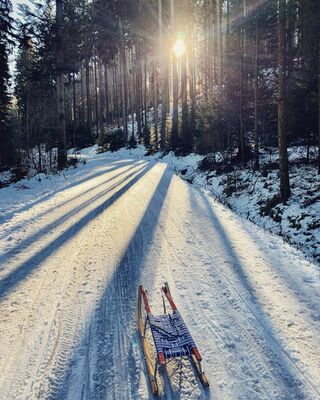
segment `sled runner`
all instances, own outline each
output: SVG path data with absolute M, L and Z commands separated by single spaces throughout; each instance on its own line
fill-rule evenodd
M 160 368 L 165 366 L 170 360 L 177 357 L 190 359 L 194 366 L 198 376 L 204 387 L 208 387 L 209 383 L 202 369 L 201 363 L 202 359 L 201 355 L 178 310 L 171 296 L 168 284 L 166 282 L 162 290 L 164 294 L 163 301 L 164 314 L 160 315 L 153 315 L 149 304 L 147 291 L 140 284 L 138 293 L 137 316 L 138 328 L 146 363 L 152 394 L 157 395 L 159 390 L 157 380 L 157 375 Z M 165 297 L 171 308 L 171 313 L 167 313 Z M 151 332 L 151 337 L 148 338 L 147 332 Z

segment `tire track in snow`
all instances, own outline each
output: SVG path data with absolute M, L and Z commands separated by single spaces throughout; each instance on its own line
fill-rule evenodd
M 74 299 L 70 294 L 67 301 L 64 302 L 64 319 L 61 325 L 66 326 L 65 332 L 60 335 L 61 342 L 57 351 L 58 359 L 53 373 L 54 379 L 50 385 L 51 390 L 50 399 L 57 399 L 66 398 L 68 389 L 61 386 L 64 381 L 69 377 L 65 375 L 65 370 L 69 369 L 70 357 L 75 351 L 75 347 L 84 331 L 76 330 L 74 324 L 68 324 L 69 319 L 74 322 L 75 318 L 72 314 L 74 308 L 74 304 L 78 297 L 78 293 L 74 293 Z M 102 251 L 102 247 L 101 243 L 105 243 L 105 237 L 99 233 L 103 230 L 103 214 L 94 221 L 90 221 L 90 233 L 87 241 L 91 246 L 91 252 L 95 252 L 94 256 L 95 260 L 96 268 L 99 268 L 99 251 L 96 252 L 95 245 L 101 248 L 100 251 Z M 86 399 L 92 388 L 97 398 L 102 398 L 101 391 L 105 385 L 99 385 L 100 380 L 94 375 L 92 384 L 90 377 L 90 371 L 92 367 L 91 362 L 90 355 L 88 350 L 82 349 L 87 358 L 89 374 L 85 374 L 86 382 L 83 388 L 83 395 Z M 91 349 L 92 345 L 92 338 L 95 334 L 90 322 L 86 325 L 89 330 L 87 343 Z M 102 333 L 104 324 L 100 318 L 98 320 L 99 329 Z M 90 252 L 87 247 L 83 252 L 87 257 Z M 113 210 L 109 209 L 108 212 L 112 219 Z M 78 276 L 74 281 L 79 283 L 81 280 Z M 99 282 L 99 271 L 95 274 Z M 85 264 L 79 269 L 85 271 Z M 65 338 L 72 338 L 71 341 Z M 113 249 L 110 246 L 109 251 Z M 104 271 L 101 275 L 103 278 Z
M 13 367 L 11 366 L 19 356 L 19 354 L 24 352 L 24 346 L 26 346 L 26 341 L 29 335 L 33 333 L 36 323 L 35 318 L 46 310 L 46 320 L 52 323 L 46 327 L 37 326 L 37 329 L 40 329 L 39 336 L 41 339 L 40 344 L 31 345 L 30 348 L 27 361 L 30 367 L 26 370 L 29 375 L 28 369 L 42 362 L 38 357 L 42 357 L 41 351 L 46 347 L 46 353 L 50 348 L 50 343 L 56 335 L 57 327 L 57 322 L 56 317 L 57 312 L 56 307 L 51 304 L 46 304 L 47 291 L 45 287 L 49 282 L 54 281 L 56 288 L 57 295 L 62 297 L 71 275 L 67 270 L 67 274 L 57 274 L 56 265 L 62 265 L 65 260 L 65 254 L 61 260 L 57 257 L 50 261 L 42 275 L 41 281 L 39 282 L 38 276 L 30 278 L 31 283 L 37 281 L 36 291 L 32 293 L 32 301 L 26 314 L 23 325 L 21 328 L 21 337 L 19 341 L 16 339 L 17 345 L 11 355 L 10 360 L 7 360 L 7 374 Z M 24 383 L 27 378 L 23 374 L 16 371 L 16 380 L 11 383 L 15 385 L 10 391 L 13 395 L 16 387 L 20 387 L 19 391 L 19 395 L 28 396 L 28 393 L 24 394 L 26 389 Z M 78 258 L 78 249 L 75 246 L 71 252 L 69 260 L 72 266 Z M 37 382 L 39 377 L 43 375 L 44 367 L 40 367 L 37 371 Z M 37 392 L 37 383 L 35 381 L 31 390 Z M 6 375 L 2 372 L 1 376 L 4 382 L 7 380 Z M 35 398 L 41 398 L 40 394 L 34 394 Z M 81 241 L 78 246 L 81 248 Z
M 64 346 L 60 346 L 61 338 L 72 338 L 75 325 L 76 317 L 72 311 L 77 300 L 77 295 L 70 303 L 72 288 L 80 278 L 76 276 L 71 267 L 79 264 L 78 250 L 86 256 L 83 243 L 89 238 L 83 235 L 83 241 L 73 239 L 68 248 L 74 246 L 75 251 L 71 251 L 71 257 L 65 254 L 59 255 L 54 254 L 52 258 L 47 260 L 40 270 L 36 272 L 26 280 L 28 286 L 36 284 L 36 291 L 32 291 L 32 301 L 28 312 L 33 318 L 24 317 L 25 322 L 21 327 L 21 331 L 26 339 L 20 339 L 20 347 L 16 346 L 15 351 L 11 353 L 13 361 L 20 358 L 20 349 L 22 354 L 26 353 L 26 341 L 30 342 L 29 338 L 37 323 L 33 317 L 37 318 L 36 310 L 40 309 L 42 314 L 46 313 L 50 324 L 43 328 L 38 326 L 40 345 L 36 344 L 30 347 L 21 366 L 25 370 L 19 373 L 20 366 L 15 372 L 16 376 L 15 380 L 7 379 L 3 373 L 2 378 L 6 382 L 6 386 L 11 385 L 10 396 L 16 399 L 29 397 L 29 392 L 25 383 L 31 382 L 31 398 L 47 398 L 49 384 L 46 380 L 51 379 L 54 386 L 58 374 L 65 366 L 65 360 L 70 347 L 69 343 L 64 342 Z M 52 305 L 46 303 L 47 292 L 55 292 L 63 299 L 53 308 L 54 314 L 52 314 Z M 37 367 L 36 380 L 32 382 L 29 371 Z M 56 370 L 47 367 L 53 360 Z M 8 373 L 10 370 L 10 363 L 7 359 L 6 368 Z M 17 290 L 13 293 L 18 293 L 25 297 L 24 293 Z M 59 355 L 60 361 L 56 360 L 55 351 Z M 61 271 L 56 267 L 61 267 L 68 263 Z M 99 187 L 96 191 L 100 192 L 104 188 Z M 46 347 L 45 355 L 40 353 Z M 25 361 L 30 366 L 26 369 Z M 71 271 L 71 275 L 63 272 Z M 54 288 L 51 281 L 58 287 Z M 67 287 L 67 292 L 64 291 L 63 287 Z M 72 274 L 73 279 L 68 281 Z M 75 217 L 69 222 L 73 223 Z M 38 281 L 41 276 L 41 282 Z
M 60 384 L 65 388 L 55 392 L 55 399 L 80 397 L 79 392 L 76 387 L 78 382 L 86 382 L 81 394 L 81 398 L 109 399 L 126 399 L 138 392 L 139 381 L 137 378 L 140 373 L 139 366 L 135 367 L 130 364 L 134 358 L 129 356 L 131 351 L 135 354 L 137 349 L 131 350 L 131 339 L 135 340 L 136 336 L 135 309 L 136 293 L 135 280 L 134 276 L 139 273 L 138 267 L 141 262 L 143 237 L 144 231 L 140 228 L 135 231 L 124 257 L 120 251 L 119 242 L 120 236 L 128 237 L 128 224 L 134 229 L 140 222 L 139 212 L 145 213 L 144 203 L 148 197 L 141 203 L 139 196 L 142 184 L 145 192 L 149 192 L 151 197 L 156 186 L 154 180 L 148 178 L 149 173 L 140 184 L 140 191 L 134 186 L 126 197 L 115 205 L 115 209 L 119 209 L 122 201 L 125 213 L 120 215 L 121 221 L 126 222 L 117 225 L 118 232 L 114 232 L 110 235 L 112 240 L 111 249 L 116 263 L 109 272 L 104 286 L 108 287 L 97 304 L 87 328 L 91 330 L 91 342 L 86 345 L 82 342 L 79 347 L 88 359 L 90 354 L 90 378 L 88 374 L 88 370 L 77 355 L 68 368 L 74 371 L 76 375 L 72 374 Z M 97 220 L 100 225 L 96 230 L 96 234 L 101 232 L 101 238 L 97 237 L 97 252 L 99 258 L 103 247 L 104 223 L 102 213 Z M 107 227 L 109 230 L 114 221 L 108 210 L 108 220 Z M 138 212 L 133 212 L 136 203 Z M 132 275 L 132 279 L 128 281 L 128 277 Z M 137 269 L 136 273 L 133 268 Z
M 129 353 L 136 352 L 131 344 L 137 342 L 135 317 L 135 301 L 136 289 L 134 284 L 135 280 L 134 276 L 138 271 L 134 272 L 133 268 L 139 265 L 144 253 L 145 233 L 142 226 L 137 229 L 123 257 L 118 251 L 116 243 L 114 243 L 113 250 L 118 261 L 115 268 L 116 272 L 108 289 L 99 305 L 98 316 L 94 320 L 94 329 L 98 331 L 100 335 L 97 345 L 99 355 L 104 353 L 105 357 L 98 357 L 95 369 L 96 377 L 94 388 L 95 399 L 133 399 L 137 397 L 140 369 L 135 357 Z M 134 195 L 131 191 L 131 205 L 123 219 L 128 221 L 134 217 L 131 211 L 135 209 L 134 204 L 140 203 L 139 193 L 136 189 Z M 154 188 L 154 184 L 147 175 L 143 183 L 144 191 L 151 193 Z M 126 226 L 120 225 L 120 235 L 126 235 Z

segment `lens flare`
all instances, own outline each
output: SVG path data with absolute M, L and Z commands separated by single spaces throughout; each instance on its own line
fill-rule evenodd
M 177 39 L 173 47 L 173 50 L 177 58 L 180 58 L 186 51 L 186 47 L 184 41 L 181 39 Z

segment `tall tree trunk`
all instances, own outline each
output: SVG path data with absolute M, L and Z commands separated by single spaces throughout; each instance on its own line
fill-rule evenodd
M 190 134 L 188 123 L 188 105 L 187 82 L 187 56 L 185 53 L 181 58 L 181 87 L 182 109 L 182 125 L 183 143 L 184 151 L 187 152 L 191 151 Z
M 244 125 L 244 117 L 243 113 L 244 101 L 244 34 L 243 29 L 241 29 L 240 34 L 240 69 L 240 88 L 239 105 L 239 109 L 240 131 L 240 145 L 241 157 L 242 167 L 246 166 L 245 165 L 245 148 Z
M 40 143 L 39 142 L 37 146 L 38 148 L 38 167 L 37 171 L 38 173 L 42 173 L 43 172 L 42 161 L 42 147 Z
M 154 119 L 154 129 L 155 143 L 155 147 L 158 148 L 158 77 L 157 66 L 157 62 L 154 58 L 153 63 L 153 99 Z
M 231 1 L 227 0 L 226 5 L 226 29 L 225 50 L 225 56 L 226 68 L 225 72 L 226 84 L 225 93 L 227 98 L 229 97 L 230 89 L 231 73 L 231 50 L 230 45 L 231 41 L 230 38 L 231 34 L 230 23 L 230 2 Z
M 120 59 L 121 83 L 122 105 L 122 122 L 124 133 L 125 140 L 128 140 L 128 120 L 127 101 L 128 97 L 127 92 L 126 65 L 126 56 L 125 51 L 124 34 L 121 19 L 119 19 L 120 42 Z
M 30 131 L 29 133 L 30 126 L 30 122 L 29 124 L 30 118 L 30 91 L 29 84 L 27 84 L 27 88 L 26 105 L 26 138 L 27 156 L 29 159 L 30 155 L 30 142 L 29 137 L 30 139 Z M 320 155 L 319 156 L 320 158 Z
M 141 44 L 140 39 L 137 39 L 136 42 L 136 108 L 137 134 L 139 139 L 141 139 L 142 135 L 141 113 Z
M 116 117 L 117 126 L 118 128 L 121 126 L 120 121 L 119 101 L 118 93 L 119 87 L 117 77 L 117 67 L 116 64 L 113 68 L 113 88 L 114 102 L 114 106 Z
M 192 133 L 190 132 L 190 128 L 188 118 L 188 92 L 187 77 L 189 57 L 189 52 L 186 51 L 180 58 L 181 66 L 181 89 L 182 111 L 182 119 L 181 123 L 183 140 L 183 151 L 188 154 L 192 149 Z M 190 16 L 188 13 L 187 1 L 184 0 L 183 4 L 184 4 L 182 16 L 179 27 L 185 34 L 186 41 L 189 41 L 188 23 Z M 187 44 L 186 49 L 190 48 Z
M 194 135 L 195 130 L 196 126 L 196 100 L 195 77 L 195 57 L 194 34 L 194 30 L 195 29 L 191 28 L 191 32 L 189 32 L 190 36 L 190 45 L 189 68 L 189 85 L 191 105 L 190 120 L 190 135 Z
M 208 17 L 208 32 L 207 30 L 208 42 L 206 56 L 209 64 L 206 70 L 206 74 L 208 74 L 209 96 L 212 102 L 214 94 L 214 88 L 216 83 L 217 75 L 217 62 L 218 58 L 217 43 L 216 20 L 215 3 L 213 2 L 217 0 L 209 0 Z
M 144 124 L 146 128 L 148 124 L 147 111 L 147 52 L 146 39 L 144 42 L 144 108 Z
M 58 168 L 63 169 L 66 165 L 67 161 L 66 138 L 65 108 L 64 97 L 64 80 L 63 65 L 64 61 L 63 40 L 63 0 L 56 0 L 56 18 L 57 40 L 56 66 L 57 70 L 57 103 L 58 125 Z
M 255 143 L 255 170 L 259 170 L 259 133 L 258 129 L 259 129 L 258 107 L 258 103 L 259 75 L 259 40 L 260 42 L 259 35 L 259 4 L 260 0 L 256 0 L 256 29 L 255 48 L 255 52 L 254 75 L 254 121 Z
M 77 104 L 76 87 L 76 75 L 74 71 L 72 74 L 72 121 L 75 123 L 77 119 Z
M 312 128 L 312 102 L 313 82 L 313 81 L 311 73 L 310 71 L 308 78 L 308 95 L 307 110 L 307 114 L 308 122 L 306 128 L 307 133 L 306 131 L 307 139 L 306 137 L 307 147 L 306 161 L 309 165 L 310 159 L 310 148 L 311 144 Z
M 131 111 L 131 127 L 132 125 L 131 131 L 131 135 L 135 136 L 135 122 L 134 113 L 136 109 L 136 100 L 135 89 L 137 89 L 135 84 L 136 68 L 134 60 L 133 49 L 130 50 L 131 57 L 131 61 L 132 79 L 132 84 L 130 84 L 130 74 L 128 77 L 128 89 L 129 109 L 129 114 Z M 131 92 L 132 89 L 132 94 Z
M 178 121 L 178 107 L 179 97 L 178 99 L 179 83 L 177 65 L 177 60 L 176 56 L 172 53 L 172 110 L 172 121 L 171 142 L 171 146 L 176 149 L 178 142 L 178 128 L 179 130 Z M 172 35 L 175 36 L 175 15 L 174 0 L 171 0 L 171 25 L 173 30 Z
M 85 104 L 84 87 L 84 83 L 83 85 L 84 79 L 83 72 L 84 72 L 82 67 L 80 72 L 81 76 L 81 85 L 80 89 L 81 93 L 81 115 L 80 120 L 82 124 L 84 124 L 85 118 Z
M 215 37 L 214 32 L 214 28 L 212 10 L 212 0 L 205 0 L 203 5 L 204 9 L 203 36 L 204 34 L 203 46 L 202 51 L 204 55 L 202 70 L 202 88 L 206 102 L 213 88 L 213 80 L 214 58 L 214 39 Z
M 73 125 L 72 129 L 73 137 L 73 145 L 75 148 L 76 144 L 76 139 L 75 135 L 77 122 L 77 113 L 76 94 L 76 87 L 75 74 L 73 71 L 72 77 L 73 95 L 73 103 L 72 101 L 73 109 Z
M 105 97 L 104 88 L 105 86 L 103 80 L 102 66 L 102 62 L 99 62 L 98 64 L 99 78 L 99 98 L 100 108 L 99 112 L 100 120 L 100 131 L 102 132 L 104 127 L 105 121 Z
M 278 75 L 279 73 L 278 82 L 278 137 L 279 159 L 280 189 L 281 201 L 286 202 L 290 196 L 289 174 L 286 135 L 286 0 L 278 0 Z
M 94 80 L 95 98 L 95 115 L 96 131 L 96 135 L 98 138 L 99 134 L 99 116 L 98 97 L 98 83 L 97 64 L 97 60 L 95 57 L 94 62 Z
M 319 33 L 318 56 L 318 173 L 320 176 L 320 35 Z
M 110 107 L 109 105 L 110 101 L 109 96 L 109 92 L 108 73 L 108 67 L 106 63 L 104 66 L 104 83 L 105 103 L 104 101 L 105 107 L 105 120 L 108 127 L 109 121 L 109 117 Z
M 89 131 L 90 134 L 92 134 L 92 116 L 90 88 L 90 71 L 89 58 L 87 57 L 85 61 L 85 67 L 86 87 L 86 93 L 87 113 L 87 127 Z
M 221 93 L 222 87 L 222 41 L 221 24 L 222 20 L 221 15 L 221 5 L 220 0 L 216 0 L 216 22 L 217 42 L 217 77 L 218 85 L 220 93 Z
M 167 101 L 168 93 L 167 95 L 168 83 L 168 76 L 167 78 L 168 71 L 166 57 L 166 47 L 164 42 L 163 31 L 163 13 L 162 0 L 158 0 L 158 6 L 159 28 L 159 48 L 160 53 L 161 83 L 161 116 L 160 139 L 160 146 L 163 151 L 166 145 L 166 128 L 167 106 Z
M 140 129 L 141 131 L 140 136 L 142 139 L 142 130 L 144 125 L 143 110 L 143 95 L 144 91 L 143 78 L 143 67 L 142 60 L 143 56 L 142 45 L 142 39 L 140 39 L 139 42 L 140 48 L 139 61 L 138 66 L 139 66 L 138 70 L 139 76 L 139 85 L 140 109 Z

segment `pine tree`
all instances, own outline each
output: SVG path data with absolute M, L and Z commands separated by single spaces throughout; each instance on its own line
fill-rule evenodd
M 280 188 L 281 201 L 286 202 L 290 196 L 289 174 L 287 150 L 286 131 L 286 0 L 279 0 L 278 3 L 278 77 L 278 136 L 279 158 Z
M 9 85 L 9 63 L 8 59 L 9 47 L 12 43 L 11 39 L 12 31 L 12 25 L 13 21 L 10 15 L 12 9 L 10 0 L 0 0 L 0 167 L 1 169 L 9 167 L 13 165 L 15 160 L 15 153 L 13 140 L 8 123 L 8 117 L 10 104 Z
M 63 0 L 56 0 L 56 46 L 57 44 L 56 53 L 56 65 L 57 73 L 56 77 L 57 91 L 57 97 L 58 141 L 58 168 L 62 169 L 66 166 L 67 160 L 66 135 L 65 105 L 64 82 L 64 54 L 63 23 Z

